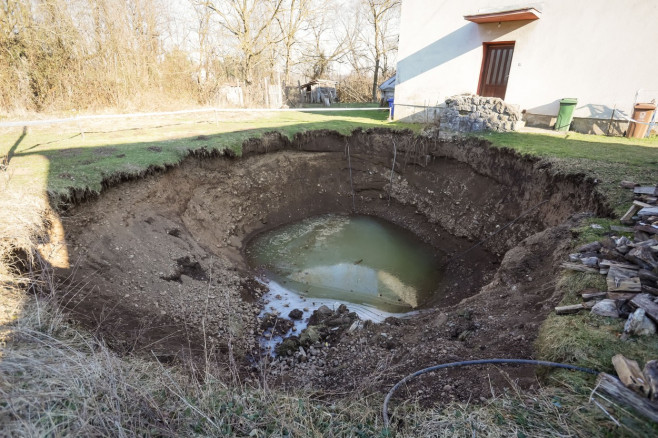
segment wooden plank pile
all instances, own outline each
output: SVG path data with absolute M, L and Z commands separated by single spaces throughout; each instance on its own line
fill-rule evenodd
M 633 189 L 635 200 L 625 215 L 619 219 L 625 225 L 634 225 L 634 230 L 639 231 L 643 231 L 649 234 L 658 234 L 658 228 L 649 226 L 656 221 L 655 217 L 658 217 L 658 186 L 640 186 L 628 181 L 622 181 L 621 186 Z
M 618 353 L 612 358 L 612 362 L 619 379 L 605 373 L 600 373 L 597 379 L 596 390 L 604 393 L 611 398 L 630 407 L 652 421 L 658 422 L 658 361 L 652 360 L 646 363 L 642 371 L 637 362 L 629 359 Z
M 570 261 L 562 264 L 564 268 L 581 272 L 596 273 L 606 276 L 606 291 L 587 290 L 580 292 L 583 302 L 576 305 L 555 307 L 556 314 L 567 314 L 589 309 L 591 313 L 607 317 L 627 318 L 622 338 L 633 336 L 652 336 L 656 334 L 658 319 L 658 186 L 642 186 L 629 182 L 622 181 L 622 186 L 633 190 L 636 198 L 628 212 L 621 218 L 622 226 L 612 226 L 610 236 L 578 248 L 576 253 L 570 255 Z M 641 371 L 637 362 L 618 354 L 611 359 L 619 378 L 600 372 L 597 381 L 596 391 L 605 393 L 608 398 L 631 407 L 637 412 L 658 423 L 658 360 L 650 360 Z M 620 233 L 633 233 L 632 240 Z
M 642 336 L 655 335 L 658 322 L 658 205 L 658 186 L 640 186 L 627 182 L 622 182 L 622 186 L 632 188 L 636 197 L 633 205 L 621 220 L 626 226 L 621 227 L 613 226 L 609 237 L 579 247 L 576 253 L 570 255 L 570 261 L 562 264 L 563 268 L 581 272 L 596 273 L 606 276 L 607 291 L 587 290 L 582 292 L 583 302 L 576 305 L 555 307 L 556 314 L 569 314 L 584 310 L 603 316 L 627 319 L 623 336 L 637 335 Z M 632 240 L 621 233 L 632 233 Z

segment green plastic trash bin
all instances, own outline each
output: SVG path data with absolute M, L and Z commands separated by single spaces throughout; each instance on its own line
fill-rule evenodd
M 560 107 L 555 126 L 555 130 L 560 131 L 568 131 L 572 121 L 573 115 L 577 102 L 577 98 L 565 98 L 560 100 Z

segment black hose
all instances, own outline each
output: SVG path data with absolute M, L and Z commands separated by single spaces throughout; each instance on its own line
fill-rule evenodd
M 595 375 L 599 375 L 599 372 L 588 368 L 572 365 L 545 361 L 524 359 L 480 359 L 482 360 L 460 361 L 437 365 L 423 369 L 405 377 L 392 387 L 385 398 L 382 410 L 382 414 L 385 428 L 389 428 L 390 422 L 388 414 L 388 405 L 391 398 L 394 393 L 399 387 L 417 376 L 433 371 L 446 368 L 485 364 L 517 364 L 540 365 L 579 371 Z

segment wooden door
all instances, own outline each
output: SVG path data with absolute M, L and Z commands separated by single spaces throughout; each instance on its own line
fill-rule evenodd
M 484 49 L 484 57 L 478 93 L 480 96 L 505 98 L 506 90 L 510 71 L 514 48 L 514 43 L 503 43 L 501 44 L 485 44 Z

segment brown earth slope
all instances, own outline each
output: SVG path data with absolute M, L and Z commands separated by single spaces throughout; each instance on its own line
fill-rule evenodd
M 322 388 L 337 393 L 385 388 L 408 372 L 440 362 L 489 357 L 531 357 L 538 326 L 559 297 L 554 296 L 553 277 L 570 238 L 568 217 L 586 211 L 605 216 L 611 212 L 594 189 L 594 183 L 578 175 L 557 175 L 544 163 L 474 139 L 443 141 L 384 130 L 358 131 L 347 137 L 331 132 L 308 132 L 291 140 L 274 133 L 244 143 L 242 157 L 190 157 L 175 168 L 116 185 L 109 181 L 103 196 L 71 208 L 62 219 L 72 268 L 57 272 L 67 291 L 62 302 L 76 319 L 98 331 L 119 352 L 144 352 L 169 361 L 183 354 L 211 353 L 227 370 L 251 378 L 266 378 L 272 384 Z M 242 251 L 250 236 L 310 216 L 331 212 L 376 215 L 410 230 L 435 247 L 447 268 L 439 288 L 447 297 L 416 317 L 371 325 L 313 345 L 301 352 L 272 361 L 261 357 L 258 348 L 260 300 L 263 291 L 245 263 Z M 478 398 L 490 394 L 489 382 L 478 369 L 459 369 L 434 377 L 433 384 L 419 383 L 411 389 L 430 402 L 438 397 Z M 532 380 L 533 370 L 528 368 L 512 372 Z M 494 371 L 491 379 L 504 383 Z M 482 244 L 460 256 L 482 239 Z

